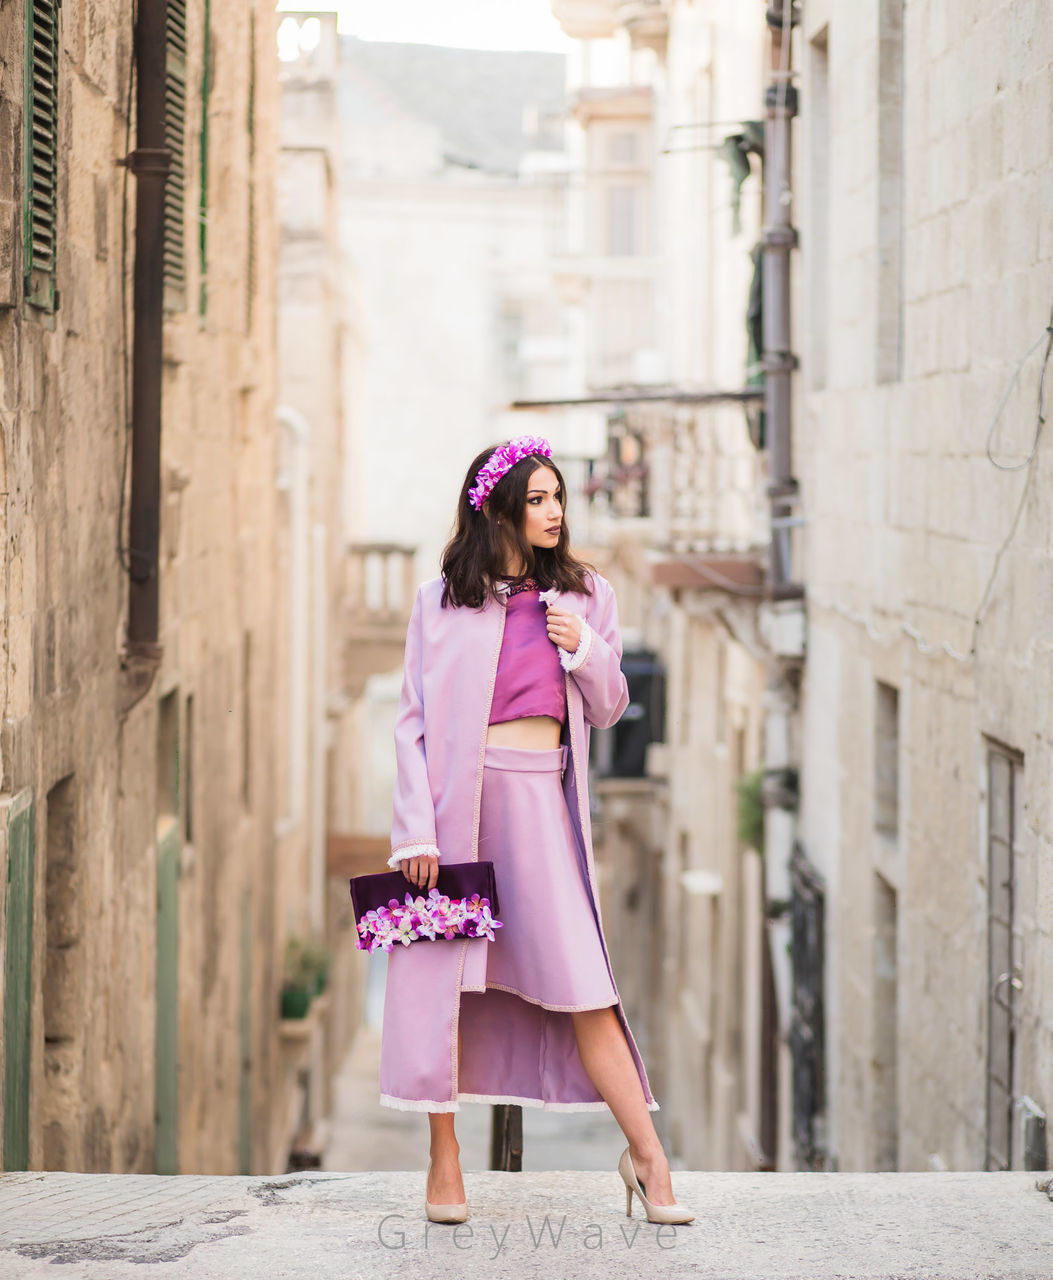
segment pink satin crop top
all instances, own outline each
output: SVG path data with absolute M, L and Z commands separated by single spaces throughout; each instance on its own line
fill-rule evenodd
M 539 599 L 539 589 L 532 579 L 527 579 L 528 586 L 515 582 L 506 599 L 506 615 L 489 722 L 494 724 L 528 716 L 549 715 L 563 724 L 566 719 L 566 696 L 563 669 L 560 662 L 559 648 L 548 638 L 545 607 Z

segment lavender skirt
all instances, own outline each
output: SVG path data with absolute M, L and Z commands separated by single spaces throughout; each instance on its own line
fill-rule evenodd
M 568 749 L 534 750 L 486 744 L 477 856 L 494 861 L 503 925 L 493 940 L 422 942 L 396 949 L 389 955 L 381 1059 L 381 1102 L 400 1109 L 454 1111 L 460 1102 L 505 1103 L 567 1111 L 608 1109 L 580 1061 L 571 1013 L 614 1005 L 623 1027 L 628 1027 L 608 960 L 599 917 L 590 892 L 585 856 L 576 839 L 562 786 L 562 773 L 568 762 Z M 449 965 L 436 963 L 431 947 L 464 948 L 454 976 L 448 976 Z M 437 1071 L 430 1058 L 433 1046 L 448 1063 L 448 1084 L 436 1089 Z M 642 1064 L 637 1064 L 646 1098 L 651 1096 Z

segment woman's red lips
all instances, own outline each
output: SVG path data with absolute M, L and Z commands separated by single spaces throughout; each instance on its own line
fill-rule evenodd
M 561 526 L 557 525 L 555 526 L 551 526 L 545 531 L 552 533 L 559 533 Z

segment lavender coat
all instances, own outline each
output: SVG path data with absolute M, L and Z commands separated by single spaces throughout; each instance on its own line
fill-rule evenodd
M 401 702 L 395 728 L 397 770 L 391 839 L 393 856 L 417 846 L 436 846 L 446 862 L 477 860 L 484 751 L 507 606 L 489 597 L 482 609 L 441 607 L 442 578 L 425 582 L 418 591 L 408 628 Z M 461 991 L 485 991 L 485 938 L 397 945 L 389 956 L 380 1068 L 380 1102 L 400 1110 L 457 1111 L 459 1096 L 476 1102 L 492 1099 L 458 1089 L 457 1034 Z M 562 593 L 560 606 L 586 619 L 592 632 L 585 662 L 565 675 L 568 716 L 562 733 L 572 761 L 563 778 L 563 792 L 587 878 L 597 924 L 603 938 L 587 792 L 587 766 L 590 726 L 609 727 L 619 719 L 629 702 L 626 681 L 620 667 L 621 645 L 614 592 L 602 575 L 590 574 L 594 594 Z M 501 1029 L 532 1060 L 543 1061 L 542 1098 L 516 1099 L 524 1104 L 564 1110 L 605 1109 L 607 1105 L 583 1071 L 567 1014 L 558 1034 L 540 1044 L 536 1008 L 514 1000 L 509 1017 L 523 1022 Z M 649 1110 L 658 1110 L 619 996 L 616 1007 Z M 473 1058 L 488 1049 L 472 1044 Z M 605 939 L 602 952 L 611 970 Z

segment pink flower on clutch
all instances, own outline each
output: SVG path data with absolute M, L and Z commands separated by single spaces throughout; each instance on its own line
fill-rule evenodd
M 389 953 L 397 942 L 407 946 L 413 941 L 423 938 L 434 940 L 439 937 L 451 939 L 457 936 L 494 938 L 493 930 L 504 926 L 490 912 L 489 899 L 476 893 L 469 899 L 452 899 L 433 886 L 426 898 L 407 891 L 403 905 L 392 897 L 387 906 L 367 911 L 357 923 L 357 947 L 371 952 L 379 948 Z

